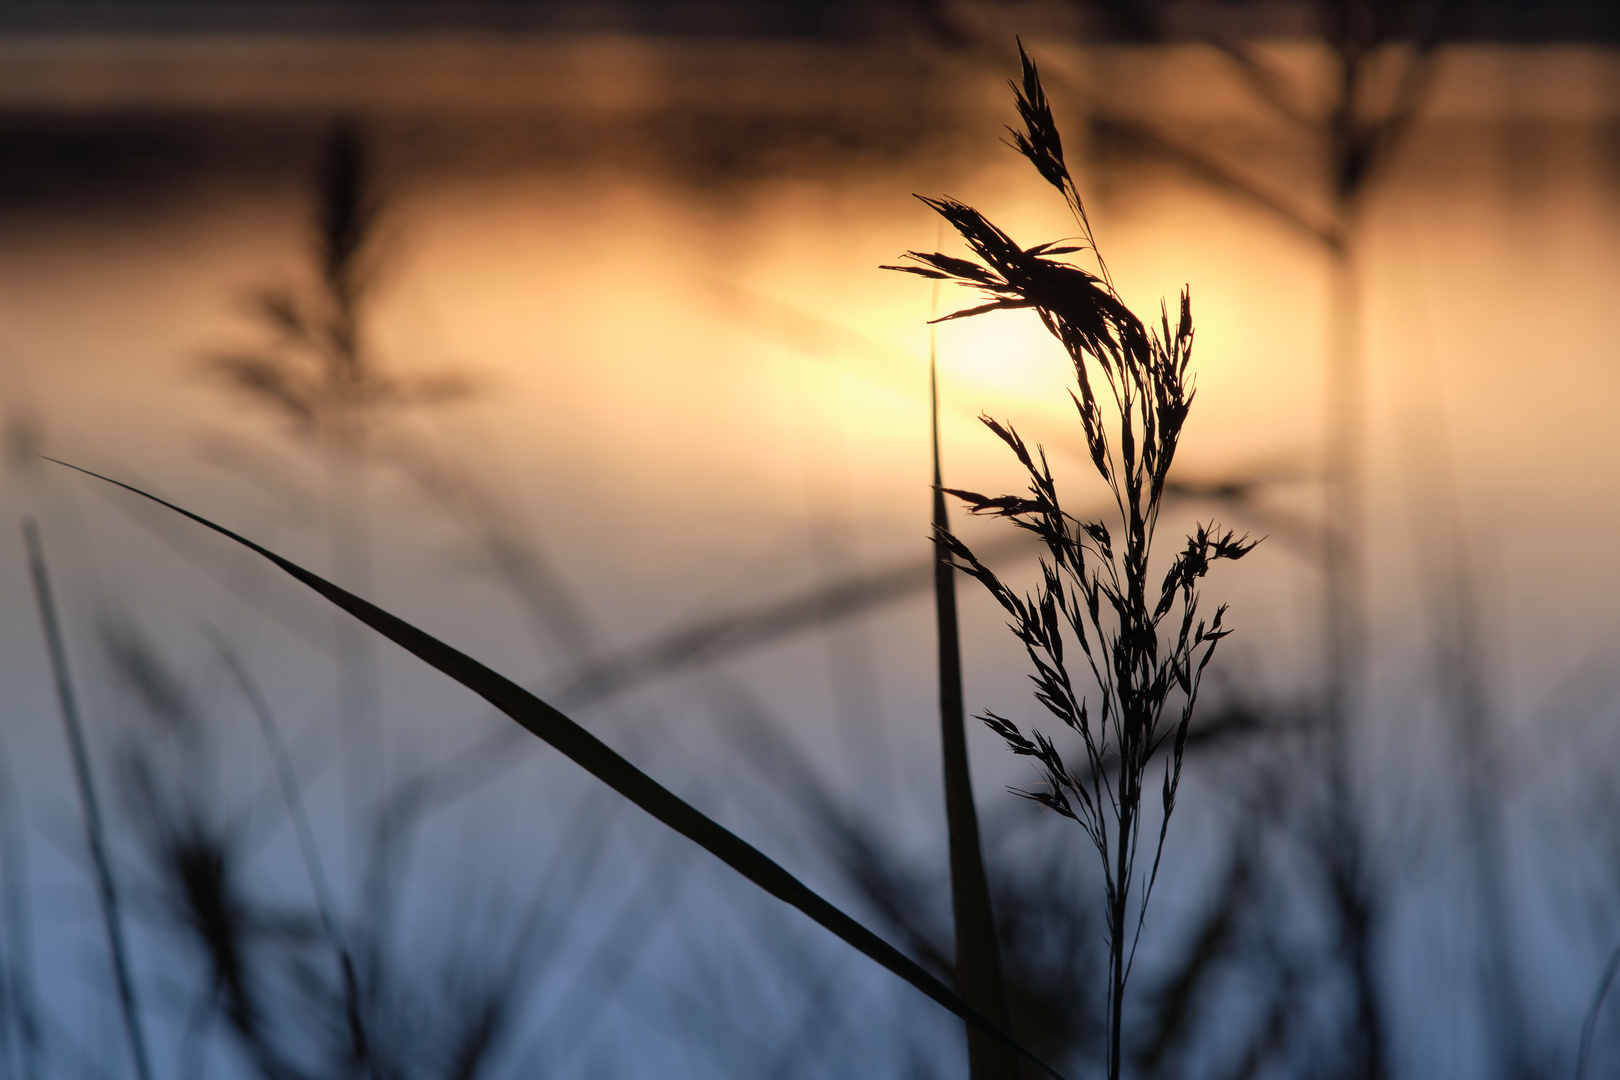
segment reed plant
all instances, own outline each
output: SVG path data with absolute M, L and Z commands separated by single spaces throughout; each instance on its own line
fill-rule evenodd
M 1016 792 L 1079 824 L 1102 862 L 1109 946 L 1107 1067 L 1110 1080 L 1120 1077 L 1123 997 L 1166 839 L 1201 677 L 1226 629 L 1224 604 L 1207 620 L 1199 617 L 1199 584 L 1215 562 L 1243 558 L 1255 543 L 1212 525 L 1199 526 L 1154 585 L 1151 553 L 1169 474 L 1194 395 L 1189 370 L 1194 335 L 1188 291 L 1183 290 L 1174 322 L 1163 304 L 1156 328 L 1127 309 L 1099 252 L 1036 66 L 1020 46 L 1022 85 L 1012 84 L 1023 130 L 1012 130 L 1012 144 L 1063 197 L 1080 231 L 1079 240 L 1021 247 L 977 210 L 953 199 L 921 197 L 959 233 L 978 261 L 935 252 L 908 252 L 914 264 L 888 268 L 979 289 L 987 301 L 936 320 L 945 321 L 1005 310 L 1031 309 L 1063 347 L 1072 362 L 1078 393 L 1071 392 L 1093 467 L 1111 493 L 1121 533 L 1065 512 L 1043 448 L 1032 449 L 1012 426 L 984 416 L 984 424 L 1011 450 L 1030 480 L 1027 493 L 994 497 L 948 488 L 973 514 L 1005 518 L 1041 541 L 1040 580 L 1033 592 L 1020 594 L 950 532 L 939 528 L 935 538 L 961 569 L 980 581 L 1010 617 L 1010 627 L 1027 652 L 1038 702 L 1081 739 L 1078 763 L 1041 730 L 987 710 L 980 718 L 1017 754 L 1034 758 L 1045 784 L 1042 789 Z M 1164 751 L 1158 836 L 1144 848 L 1140 835 L 1153 760 Z M 1089 252 L 1095 273 L 1059 258 Z M 1151 857 L 1136 900 L 1139 856 Z
M 370 331 L 377 287 L 388 269 L 385 223 L 388 208 L 366 138 L 357 124 L 340 119 L 323 140 L 314 176 L 309 239 L 311 256 L 303 284 L 273 284 L 252 291 L 246 304 L 260 340 L 208 356 L 208 367 L 228 388 L 280 421 L 295 441 L 320 456 L 324 473 L 327 536 L 333 577 L 365 593 L 371 588 L 370 474 L 379 435 L 403 412 L 436 406 L 466 396 L 471 386 L 455 372 L 404 373 L 385 360 Z M 350 620 L 339 618 L 334 625 L 334 652 L 340 680 L 341 731 L 351 815 L 357 819 L 376 783 L 377 743 L 381 733 L 373 642 Z

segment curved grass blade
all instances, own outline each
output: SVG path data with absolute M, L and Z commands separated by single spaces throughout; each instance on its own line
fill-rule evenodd
M 510 680 L 410 624 L 225 527 L 142 490 L 54 458 L 47 459 L 122 488 L 164 506 L 252 550 L 407 651 L 462 684 L 658 820 L 704 848 L 767 893 L 792 906 L 959 1017 L 1003 1043 L 1058 1080 L 1063 1076 L 969 1005 L 959 995 L 904 954 L 813 891 L 770 858 L 669 791 L 572 720 Z

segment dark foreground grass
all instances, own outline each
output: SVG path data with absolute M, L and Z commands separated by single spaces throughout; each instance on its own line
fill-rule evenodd
M 1070 355 L 1079 394 L 1071 392 L 1093 465 L 1114 499 L 1121 544 L 1103 521 L 1083 521 L 1064 510 L 1043 450 L 1032 451 L 1012 427 L 985 417 L 987 427 L 1010 448 L 1030 479 L 1027 494 L 995 497 L 951 489 L 976 514 L 1007 518 L 1045 546 L 1035 593 L 1020 596 L 962 542 L 940 527 L 936 539 L 1003 607 L 1034 668 L 1036 697 L 1048 712 L 1081 737 L 1083 764 L 1072 767 L 1051 738 L 990 711 L 980 718 L 1018 754 L 1035 758 L 1047 787 L 1022 794 L 1080 825 L 1101 859 L 1105 882 L 1109 957 L 1108 1076 L 1121 1076 L 1123 997 L 1174 805 L 1201 676 L 1226 630 L 1221 606 L 1208 621 L 1198 618 L 1199 583 L 1215 561 L 1241 559 L 1254 543 L 1202 525 L 1173 559 L 1156 589 L 1149 581 L 1152 546 L 1169 474 L 1194 394 L 1189 373 L 1193 336 L 1189 295 L 1183 291 L 1175 324 L 1163 308 L 1156 328 L 1131 313 L 1114 287 L 1070 171 L 1036 66 L 1021 49 L 1023 86 L 1013 85 L 1024 129 L 1012 131 L 1013 145 L 1064 198 L 1080 231 L 1080 241 L 1021 247 L 974 208 L 948 198 L 922 198 L 958 231 L 979 262 L 940 253 L 909 252 L 916 265 L 889 268 L 979 289 L 987 301 L 936 321 L 1010 310 L 1031 309 Z M 1160 824 L 1149 867 L 1137 885 L 1144 796 L 1151 762 L 1165 748 Z M 1057 258 L 1090 251 L 1095 274 Z M 1097 691 L 1097 715 L 1089 711 L 1085 685 Z M 1071 644 L 1083 654 L 1070 674 Z
M 920 965 L 816 893 L 767 856 L 672 793 L 568 717 L 508 679 L 416 627 L 221 525 L 140 489 L 56 459 L 48 459 L 124 489 L 173 510 L 255 552 L 345 612 L 472 691 L 662 823 L 701 846 L 763 890 L 795 908 L 956 1015 L 1012 1049 L 1051 1076 L 1061 1075 Z
M 969 764 L 954 564 L 949 543 L 936 543 L 933 578 L 935 601 L 941 738 L 954 940 L 954 974 L 958 989 L 973 1006 L 1007 1030 L 1013 1030 L 989 879 L 987 874 Z M 932 467 L 932 523 L 935 536 L 943 540 L 951 536 L 942 472 L 940 446 L 937 341 L 931 327 L 929 363 Z M 1018 1080 L 1019 1062 L 1005 1048 L 971 1027 L 968 1032 L 970 1080 Z

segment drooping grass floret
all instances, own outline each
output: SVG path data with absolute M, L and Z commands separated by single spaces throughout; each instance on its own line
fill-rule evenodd
M 1158 582 L 1150 581 L 1150 554 L 1167 478 L 1194 395 L 1188 371 L 1194 334 L 1188 293 L 1183 290 L 1175 323 L 1162 303 L 1158 326 L 1148 326 L 1123 304 L 1097 248 L 1035 66 L 1020 46 L 1024 79 L 1013 87 L 1025 130 L 1012 130 L 1012 143 L 1065 198 L 1081 231 L 1080 240 L 1022 247 L 976 210 L 952 199 L 922 198 L 958 231 L 979 262 L 938 253 L 907 252 L 916 264 L 892 269 L 978 288 L 987 302 L 944 316 L 943 321 L 1010 309 L 1032 309 L 1072 360 L 1078 392 L 1071 391 L 1094 467 L 1113 495 L 1123 544 L 1103 521 L 1082 521 L 1063 510 L 1043 449 L 1029 447 L 1011 426 L 986 417 L 982 420 L 1012 451 L 1030 478 L 1027 494 L 995 497 L 951 489 L 976 514 L 1003 517 L 1039 538 L 1045 548 L 1036 589 L 1021 596 L 948 532 L 937 536 L 960 568 L 982 582 L 1010 616 L 1010 627 L 1028 651 L 1037 701 L 1080 738 L 1084 761 L 1074 766 L 1048 735 L 990 711 L 980 717 L 1015 753 L 1036 759 L 1045 790 L 1015 792 L 1077 822 L 1098 852 L 1104 869 L 1110 950 L 1109 1077 L 1119 1077 L 1122 996 L 1173 810 L 1199 681 L 1226 629 L 1223 604 L 1207 622 L 1198 617 L 1199 583 L 1214 562 L 1245 556 L 1254 543 L 1212 526 L 1199 526 Z M 1165 749 L 1160 827 L 1139 900 L 1133 904 L 1144 792 L 1153 758 Z M 1086 250 L 1096 258 L 1095 274 L 1059 258 Z M 1068 666 L 1083 657 L 1078 681 Z

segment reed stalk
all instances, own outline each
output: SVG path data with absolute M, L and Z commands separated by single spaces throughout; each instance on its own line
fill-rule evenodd
M 951 489 L 975 514 L 1006 518 L 1042 541 L 1041 581 L 1033 594 L 1019 595 L 957 538 L 942 529 L 935 538 L 958 567 L 978 579 L 1007 612 L 1034 668 L 1037 700 L 1081 739 L 1085 765 L 1072 769 L 1052 739 L 991 711 L 980 718 L 1017 753 L 1037 760 L 1046 789 L 1017 792 L 1078 823 L 1099 855 L 1104 874 L 1109 951 L 1107 1068 L 1110 1080 L 1119 1080 L 1122 1064 L 1123 997 L 1164 846 L 1201 676 L 1224 636 L 1224 605 L 1208 621 L 1198 618 L 1199 583 L 1215 561 L 1240 559 L 1255 545 L 1212 526 L 1199 526 L 1156 587 L 1150 582 L 1151 551 L 1168 475 L 1193 398 L 1189 367 L 1193 337 L 1189 295 L 1183 291 L 1175 324 L 1162 305 L 1158 327 L 1149 327 L 1125 306 L 1100 255 L 1035 65 L 1020 46 L 1023 85 L 1012 84 L 1024 129 L 1012 131 L 1013 145 L 1063 197 L 1080 231 L 1079 241 L 1021 247 L 975 209 L 949 198 L 921 198 L 959 232 L 979 262 L 939 253 L 907 252 L 914 264 L 889 268 L 979 289 L 987 301 L 936 322 L 1008 310 L 1032 309 L 1065 349 L 1073 365 L 1078 394 L 1071 391 L 1094 467 L 1113 497 L 1124 547 L 1102 521 L 1082 521 L 1063 510 L 1043 449 L 1033 452 L 1012 427 L 985 416 L 985 425 L 1010 448 L 1030 479 L 1027 494 L 995 497 Z M 1161 824 L 1134 904 L 1149 768 L 1159 752 L 1168 750 L 1161 787 Z M 1084 654 L 1080 676 L 1094 685 L 1101 705 L 1095 718 L 1067 662 L 1070 641 Z M 1057 257 L 1089 251 L 1095 274 Z
M 10 1065 L 7 1073 L 25 1080 L 41 1080 L 43 1047 L 40 1019 L 40 1007 L 35 976 L 33 926 L 29 885 L 29 864 L 21 818 L 21 804 L 7 753 L 0 749 L 0 935 L 4 942 L 4 967 L 0 975 L 5 1006 L 6 1058 Z
M 75 777 L 87 843 L 97 884 L 97 898 L 112 962 L 118 1001 L 131 1059 L 138 1080 L 152 1080 L 152 1073 L 124 931 L 120 893 L 107 850 L 106 832 L 51 585 L 43 545 L 37 524 L 30 518 L 23 523 L 23 532 L 41 625 L 48 652 Z
M 382 423 L 400 410 L 443 403 L 466 394 L 466 382 L 447 371 L 416 375 L 393 371 L 372 343 L 368 318 L 387 255 L 380 226 L 385 210 L 365 138 L 355 124 L 339 121 L 326 136 L 313 184 L 310 283 L 300 289 L 282 285 L 257 289 L 249 298 L 249 310 L 263 335 L 260 344 L 214 353 L 208 364 L 226 384 L 286 423 L 291 434 L 319 455 L 324 470 L 327 536 L 333 578 L 364 594 L 371 589 L 371 560 L 369 476 Z M 350 818 L 357 822 L 378 787 L 381 728 L 373 638 L 340 615 L 333 624 L 346 789 Z

